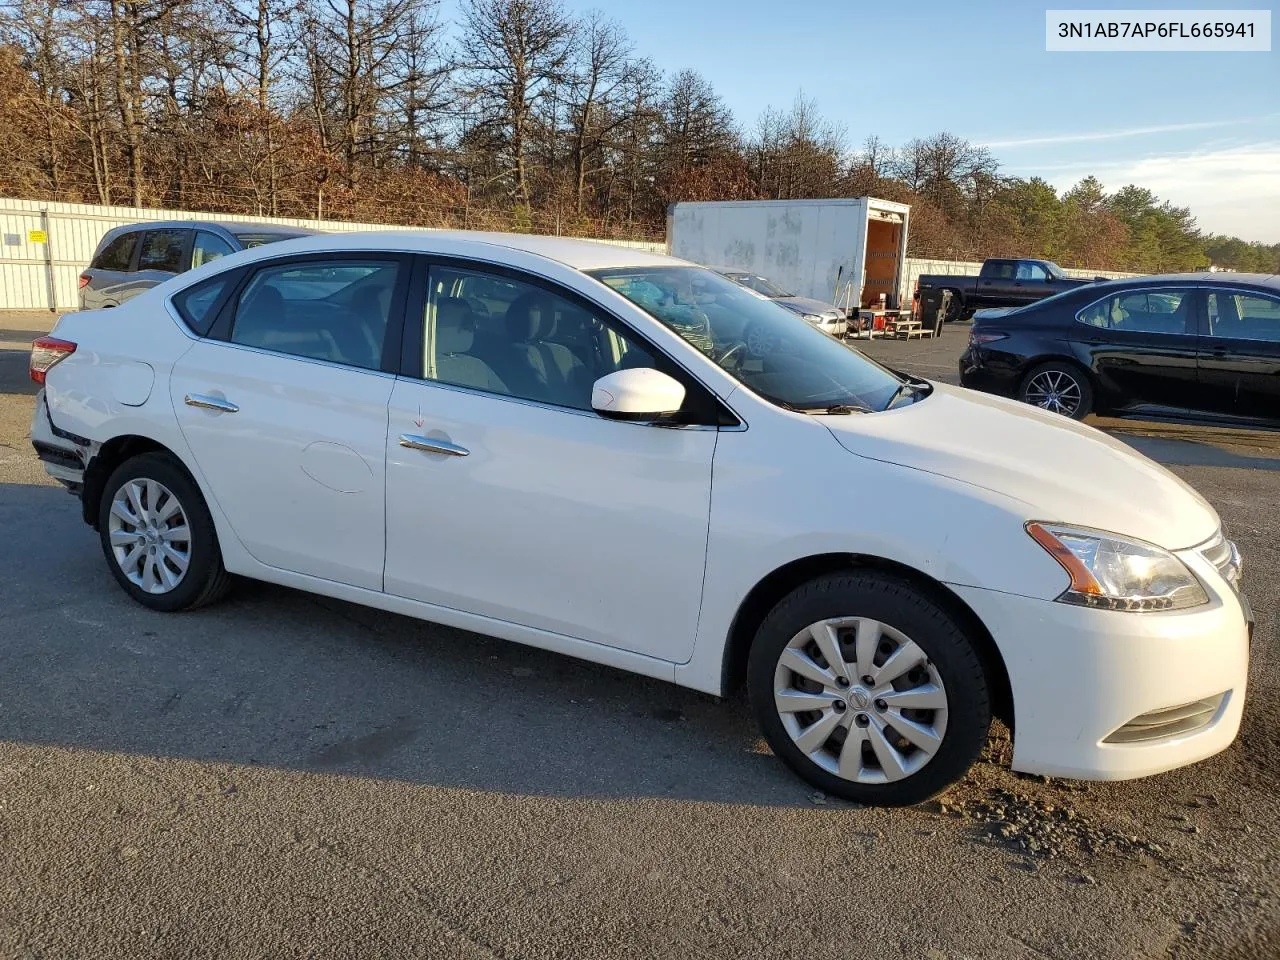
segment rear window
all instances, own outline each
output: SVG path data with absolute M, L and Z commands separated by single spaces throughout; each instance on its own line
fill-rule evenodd
M 231 275 L 223 274 L 211 280 L 189 287 L 173 297 L 173 304 L 188 327 L 199 336 L 206 336 L 216 316 L 215 309 L 231 281 Z
M 188 231 L 179 229 L 164 229 L 160 230 L 147 231 L 144 235 L 138 263 L 138 271 L 153 270 L 175 273 L 183 272 L 183 253 Z
M 91 265 L 92 269 L 106 270 L 122 272 L 129 270 L 139 235 L 135 230 L 121 234 L 104 247 L 94 259 Z

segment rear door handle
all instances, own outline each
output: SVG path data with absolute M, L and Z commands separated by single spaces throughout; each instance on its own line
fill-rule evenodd
M 235 404 L 220 398 L 197 394 L 185 394 L 184 403 L 193 407 L 227 413 L 235 413 L 239 411 L 239 407 Z
M 451 456 L 464 457 L 469 455 L 469 450 L 446 440 L 425 437 L 420 435 L 402 434 L 399 438 L 399 446 L 426 452 L 443 454 Z

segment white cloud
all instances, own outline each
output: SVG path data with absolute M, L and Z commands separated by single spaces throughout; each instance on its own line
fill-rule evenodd
M 1270 243 L 1280 242 L 1280 140 L 1253 144 L 1225 146 L 1178 154 L 1102 162 L 1083 161 L 1049 166 L 1039 164 L 1027 173 L 1039 173 L 1061 190 L 1092 173 L 1111 191 L 1131 183 L 1149 189 L 1162 199 L 1190 209 L 1202 230 Z
M 1183 123 L 1131 128 L 1120 130 L 1085 132 L 982 142 L 984 147 L 1005 149 L 1034 146 L 1092 142 L 1185 131 L 1226 127 L 1260 122 L 1268 118 L 1240 118 L 1240 119 Z

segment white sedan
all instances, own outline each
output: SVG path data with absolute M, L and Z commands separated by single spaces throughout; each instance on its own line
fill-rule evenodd
M 1237 555 L 1212 507 L 1175 476 L 1102 433 L 1033 407 L 895 374 L 715 273 L 674 259 L 591 242 L 468 233 L 418 232 L 307 237 L 228 256 L 108 311 L 69 314 L 32 347 L 31 374 L 40 384 L 31 438 L 48 471 L 78 495 L 116 580 L 133 599 L 157 611 L 185 610 L 221 598 L 237 574 L 505 638 L 724 695 L 744 677 L 763 733 L 780 759 L 821 790 L 868 804 L 914 804 L 952 784 L 978 757 L 994 714 L 1014 729 L 1014 770 L 1110 780 L 1152 774 L 1211 756 L 1233 742 L 1244 705 L 1250 629 Z

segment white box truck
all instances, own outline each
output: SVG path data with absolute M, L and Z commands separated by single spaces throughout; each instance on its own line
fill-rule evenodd
M 910 306 L 897 303 L 906 258 L 910 206 L 869 197 L 844 199 L 773 201 L 680 202 L 668 207 L 667 244 L 669 254 L 707 266 L 749 270 L 777 283 L 791 293 L 837 304 L 849 313 L 880 306 L 882 293 L 886 307 Z

